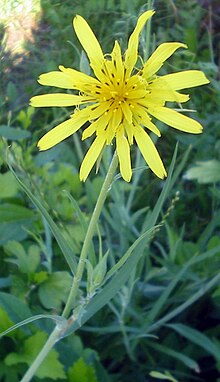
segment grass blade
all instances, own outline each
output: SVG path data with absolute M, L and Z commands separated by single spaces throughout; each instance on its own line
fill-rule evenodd
M 220 347 L 218 346 L 212 341 L 204 334 L 193 328 L 191 328 L 185 325 L 177 323 L 178 324 L 167 324 L 166 326 L 174 330 L 182 336 L 186 338 L 191 342 L 199 346 L 208 352 L 213 355 L 213 357 L 219 361 L 220 361 Z

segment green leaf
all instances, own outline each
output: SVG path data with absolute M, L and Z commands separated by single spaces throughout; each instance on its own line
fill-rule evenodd
M 31 219 L 34 219 L 34 212 L 30 210 L 25 207 L 14 204 L 9 203 L 5 203 L 5 204 L 0 205 L 0 221 L 5 222 L 20 222 Z
M 69 382 L 98 382 L 96 375 L 95 368 L 91 365 L 87 365 L 83 358 L 79 358 L 68 371 L 68 378 Z
M 40 263 L 40 254 L 39 249 L 40 248 L 35 245 L 30 246 L 27 253 L 24 249 L 22 245 L 18 242 L 14 241 L 9 241 L 4 247 L 6 251 L 7 252 L 16 257 L 5 261 L 7 261 L 16 264 L 21 272 L 26 274 L 33 273 L 35 272 L 37 268 Z
M 151 377 L 164 380 L 168 380 L 172 382 L 178 382 L 169 372 L 165 372 L 165 374 L 161 373 L 162 372 L 153 371 L 148 374 L 151 376 Z
M 44 345 L 47 339 L 47 334 L 43 332 L 38 332 L 30 337 L 24 342 L 24 346 L 22 351 L 18 353 L 10 353 L 5 359 L 5 365 L 10 366 L 17 365 L 21 363 L 26 363 L 30 366 Z M 65 373 L 62 365 L 58 359 L 58 353 L 53 349 L 44 360 L 36 372 L 36 376 L 41 379 L 49 378 L 54 380 L 61 379 L 66 379 Z
M 28 236 L 27 233 L 28 228 L 30 231 L 32 224 L 32 220 L 24 220 L 26 221 L 18 222 L 10 222 L 0 223 L 0 233 L 1 231 L 0 240 L 0 245 L 2 245 L 6 243 L 11 240 L 18 240 L 20 241 L 25 239 Z
M 0 304 L 4 309 L 7 313 L 10 319 L 14 322 L 18 322 L 23 320 L 31 316 L 32 314 L 27 305 L 20 299 L 8 293 L 0 292 Z
M 181 278 L 184 274 L 188 268 L 205 260 L 208 259 L 210 260 L 215 255 L 219 254 L 220 248 L 219 246 L 209 251 L 202 253 L 201 255 L 192 257 L 180 270 L 171 282 L 164 292 L 158 299 L 156 303 L 156 307 L 153 306 L 152 313 L 147 313 L 145 322 L 142 327 L 142 331 L 147 332 L 151 332 L 157 329 L 181 313 L 203 296 L 212 288 L 219 283 L 220 279 L 220 275 L 219 273 L 215 276 L 209 281 L 201 288 L 192 295 L 184 302 L 172 310 L 168 312 L 165 316 L 155 321 L 156 314 L 157 315 L 170 294 L 175 287 L 177 283 Z M 155 320 L 149 327 L 149 315 L 151 320 Z
M 4 126 L 6 125 L 1 125 L 0 128 L 0 135 L 9 140 L 20 140 L 25 139 L 29 137 L 30 137 L 31 133 L 28 131 L 19 128 Z
M 20 122 L 22 125 L 24 129 L 26 129 L 31 125 L 32 121 L 32 116 L 34 113 L 34 108 L 32 107 L 28 107 L 27 110 L 21 110 L 16 118 L 16 120 Z
M 0 362 L 0 380 L 6 382 L 19 382 L 20 378 L 19 377 L 19 368 L 16 368 L 16 370 L 13 368 L 7 366 L 2 362 Z
M 72 282 L 72 278 L 70 274 L 68 272 L 64 271 L 59 271 L 61 272 L 56 272 L 51 274 L 46 281 L 42 283 L 39 287 L 39 297 L 41 301 L 45 308 L 49 309 L 54 308 L 60 308 L 61 304 L 66 302 L 71 286 Z
M 190 169 L 185 173 L 184 178 L 190 180 L 196 180 L 201 184 L 205 184 L 219 182 L 220 180 L 220 161 L 214 159 L 212 160 L 201 162 L 196 162 L 196 166 L 195 166 Z
M 6 329 L 13 325 L 13 322 L 9 317 L 6 311 L 1 307 L 0 308 L 0 332 L 2 332 L 6 330 L 8 330 Z
M 16 181 L 12 173 L 11 172 L 7 172 L 3 174 L 0 174 L 0 198 L 9 198 L 13 197 L 17 194 L 18 190 L 18 186 Z
M 191 358 L 187 356 L 179 351 L 175 351 L 175 350 L 163 345 L 154 342 L 148 341 L 148 346 L 152 347 L 154 349 L 158 352 L 164 353 L 165 355 L 178 360 L 180 361 L 189 368 L 193 370 L 197 373 L 199 373 L 200 372 L 199 365 Z
M 204 334 L 195 329 L 182 324 L 167 324 L 168 327 L 174 330 L 182 336 L 186 338 L 190 341 L 204 349 L 207 353 L 208 352 L 213 355 L 213 357 L 219 361 L 220 361 L 220 347 L 218 346 L 212 341 Z
M 27 237 L 27 233 L 24 229 L 31 229 L 31 226 L 35 218 L 34 212 L 22 206 L 14 204 L 9 203 L 0 204 L 0 230 L 1 234 L 0 237 L 0 243 L 1 245 L 5 243 L 10 240 L 22 240 Z
M 87 57 L 87 56 L 83 50 L 81 51 L 80 62 L 80 71 L 89 75 L 90 75 L 90 70 L 91 72 L 90 67 L 89 61 Z
M 7 329 L 0 333 L 0 338 L 4 336 L 21 327 L 38 320 L 43 319 L 48 319 L 52 320 L 56 324 L 62 325 L 66 324 L 66 320 L 61 316 L 54 315 L 50 315 L 40 314 L 42 315 L 38 315 L 32 316 L 26 319 L 21 321 L 14 325 L 8 327 Z
M 12 81 L 9 81 L 6 87 L 6 93 L 8 98 L 10 102 L 14 102 L 17 99 L 18 95 L 17 89 L 15 85 Z
M 138 262 L 142 255 L 144 249 L 151 233 L 151 229 L 136 240 L 136 241 L 132 246 L 132 250 L 129 249 L 124 256 L 125 256 L 123 265 L 119 269 L 114 275 L 111 279 L 103 288 L 89 303 L 86 308 L 82 307 L 82 315 L 79 314 L 79 320 L 75 322 L 69 330 L 68 333 L 69 334 L 77 329 L 82 325 L 99 310 L 110 301 L 126 282 L 130 276 L 132 271 L 136 266 Z

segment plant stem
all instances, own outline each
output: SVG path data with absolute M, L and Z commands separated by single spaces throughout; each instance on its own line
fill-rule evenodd
M 63 330 L 64 329 L 57 325 L 53 331 L 50 335 L 47 341 L 34 361 L 23 377 L 20 382 L 29 382 L 32 378 L 37 370 L 57 341 L 60 337 Z
M 117 153 L 115 152 L 111 163 L 109 168 L 101 190 L 98 198 L 89 224 L 86 235 L 81 252 L 76 272 L 67 302 L 63 312 L 62 317 L 68 318 L 72 309 L 74 305 L 80 283 L 82 278 L 85 265 L 85 262 L 94 233 L 96 229 L 96 225 L 102 210 L 103 205 L 106 199 L 107 195 L 112 183 L 116 169 L 118 165 L 118 160 Z
M 82 278 L 85 265 L 85 261 L 87 257 L 88 252 L 96 227 L 96 226 L 109 190 L 111 186 L 118 163 L 117 153 L 115 152 L 102 187 L 98 198 L 89 224 L 79 260 L 76 272 L 66 305 L 62 314 L 62 317 L 68 318 L 74 305 L 78 290 L 80 282 Z M 32 378 L 39 367 L 55 344 L 63 335 L 68 328 L 72 321 L 70 316 L 69 320 L 65 320 L 65 325 L 57 325 L 53 331 L 50 335 L 47 341 L 42 349 L 26 373 L 23 377 L 20 382 L 29 382 Z

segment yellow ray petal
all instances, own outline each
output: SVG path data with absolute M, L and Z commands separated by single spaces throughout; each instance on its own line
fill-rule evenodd
M 159 178 L 163 179 L 167 174 L 162 161 L 156 148 L 154 144 L 149 136 L 143 129 L 138 126 L 135 126 L 134 135 L 135 139 L 140 150 L 146 162 L 151 169 Z
M 122 120 L 122 113 L 121 109 L 117 109 L 113 110 L 111 119 L 110 120 L 108 126 L 106 130 L 106 144 L 110 145 L 112 141 L 115 136 L 117 130 L 119 125 L 121 124 Z
M 156 11 L 150 10 L 145 12 L 139 17 L 139 18 L 136 25 L 134 30 L 131 35 L 128 42 L 128 47 L 125 53 L 125 61 L 124 63 L 127 70 L 127 77 L 129 77 L 134 66 L 136 64 L 138 53 L 139 36 L 144 26 L 147 21 L 155 12 Z
M 38 80 L 38 81 L 41 85 L 58 87 L 59 88 L 70 89 L 74 89 L 74 85 L 73 82 L 68 74 L 63 73 L 59 71 L 52 71 L 47 73 L 41 74 Z
M 159 86 L 159 82 L 158 84 L 154 86 L 154 84 L 151 85 L 151 93 L 145 97 L 147 98 L 145 99 L 149 99 L 152 103 L 152 99 L 157 100 L 162 100 L 166 102 L 172 102 L 183 103 L 188 101 L 189 99 L 189 95 L 182 94 L 177 92 L 177 91 L 168 88 L 163 88 L 161 83 L 161 87 Z
M 72 118 L 60 124 L 44 135 L 39 141 L 37 146 L 38 146 L 40 150 L 46 150 L 54 146 L 77 131 L 88 119 L 88 112 L 86 108 L 82 110 L 75 113 L 72 117 Z
M 123 126 L 125 130 L 128 141 L 131 146 L 133 143 L 134 126 L 133 124 L 129 124 L 124 118 L 123 122 Z
M 145 108 L 141 107 L 140 105 L 136 105 L 134 111 L 135 109 L 135 119 L 137 120 L 138 124 L 140 124 L 146 127 L 153 132 L 158 136 L 159 136 L 160 138 L 161 134 L 159 130 L 151 121 L 151 119 L 148 114 Z
M 100 117 L 100 116 L 106 112 L 108 112 L 111 104 L 112 103 L 107 101 L 105 102 L 97 103 L 97 105 L 92 106 L 91 109 L 89 116 L 89 120 L 92 120 Z
M 100 84 L 98 80 L 81 72 L 71 68 L 65 68 L 64 66 L 60 65 L 59 67 L 60 71 L 54 71 L 46 73 L 40 75 L 38 82 L 42 85 L 48 86 L 52 86 L 67 89 L 78 89 L 84 91 L 89 86 L 99 86 Z
M 161 107 L 155 108 L 151 107 L 153 108 L 149 108 L 149 113 L 155 117 L 159 120 L 172 127 L 182 131 L 190 133 L 197 134 L 201 133 L 203 128 L 200 123 L 191 118 L 188 117 L 174 110 L 165 107 Z
M 60 65 L 59 68 L 61 71 L 62 72 L 68 76 L 69 76 L 70 80 L 74 87 L 80 90 L 85 90 L 83 89 L 87 86 L 99 86 L 100 84 L 100 82 L 96 79 L 86 74 L 71 68 L 65 68 L 64 66 Z
M 124 129 L 122 125 L 121 125 L 117 131 L 116 136 L 116 148 L 119 160 L 120 170 L 122 176 L 125 181 L 129 182 L 131 179 L 132 174 L 131 165 L 130 150 L 130 146 L 125 136 L 124 135 Z
M 179 48 L 187 48 L 186 44 L 175 42 L 172 42 L 168 43 L 164 43 L 159 46 L 150 57 L 145 64 L 143 68 L 143 74 L 144 78 L 148 79 L 152 77 L 162 66 L 165 61 Z
M 82 137 L 82 141 L 83 140 L 89 137 L 94 133 L 96 132 L 97 134 L 98 135 L 103 132 L 108 124 L 109 120 L 111 116 L 111 113 L 105 113 L 100 117 L 87 128 L 83 131 Z
M 82 17 L 78 15 L 74 18 L 73 23 L 73 25 L 77 36 L 83 48 L 86 52 L 89 58 L 92 67 L 95 66 L 102 66 L 104 61 L 104 57 L 101 46 L 100 45 L 97 39 L 92 30 L 88 24 L 83 17 Z
M 188 70 L 186 71 L 169 74 L 155 80 L 155 84 L 158 80 L 159 83 L 161 78 L 166 83 L 169 88 L 175 90 L 179 90 L 193 87 L 198 86 L 209 83 L 210 81 L 208 80 L 203 72 L 198 70 Z
M 119 44 L 116 40 L 115 43 L 112 53 L 111 53 L 113 65 L 114 65 L 116 76 L 116 80 L 118 81 L 122 81 L 124 78 L 124 67 L 122 59 L 121 49 Z
M 145 97 L 147 93 L 148 92 L 144 89 L 139 89 L 135 90 L 132 90 L 128 92 L 128 100 L 132 99 L 136 100 L 134 99 L 139 99 Z
M 56 94 L 47 94 L 35 96 L 30 99 L 30 105 L 34 107 L 49 107 L 53 106 L 58 107 L 63 107 L 79 105 L 83 102 L 92 102 L 91 98 L 80 96 L 68 94 L 58 93 L 54 93 Z
M 105 135 L 100 135 L 98 136 L 97 136 L 93 143 L 87 152 L 85 156 L 81 165 L 80 172 L 80 179 L 81 181 L 85 181 L 87 178 L 91 170 L 99 156 L 105 144 Z
M 124 114 L 124 116 L 127 122 L 130 124 L 132 123 L 132 119 L 133 115 L 131 110 L 127 102 L 126 101 L 122 101 L 124 102 L 121 102 L 120 106 L 123 114 Z

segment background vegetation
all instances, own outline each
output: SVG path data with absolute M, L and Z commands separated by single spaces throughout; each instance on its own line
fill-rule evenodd
M 220 91 L 220 8 L 218 2 L 205 0 L 154 1 L 156 13 L 153 19 L 150 52 L 159 44 L 166 41 L 182 41 L 188 45 L 189 51 L 177 53 L 163 70 L 202 69 L 211 81 L 211 85 L 193 90 L 189 108 L 198 110 L 196 116 L 204 126 L 204 134 L 198 137 L 177 132 L 160 124 L 163 134 L 158 147 L 168 169 L 170 165 L 176 143 L 179 142 L 173 186 L 159 216 L 160 225 L 144 250 L 144 258 L 117 295 L 76 333 L 58 344 L 39 370 L 34 380 L 65 380 L 75 382 L 118 382 L 162 380 L 157 372 L 182 382 L 201 381 L 220 381 L 220 271 L 220 214 L 220 154 L 219 111 Z M 40 198 L 70 244 L 74 254 L 79 254 L 84 235 L 80 217 L 88 221 L 104 176 L 110 152 L 106 153 L 103 166 L 98 175 L 93 174 L 84 186 L 78 179 L 79 165 L 88 144 L 80 141 L 80 133 L 45 153 L 38 153 L 35 142 L 48 130 L 64 119 L 69 111 L 63 108 L 35 109 L 28 107 L 29 98 L 44 91 L 36 82 L 40 73 L 58 69 L 58 65 L 86 69 L 81 49 L 72 28 L 72 19 L 77 12 L 88 20 L 107 53 L 111 50 L 115 39 L 119 40 L 124 46 L 140 12 L 147 10 L 147 3 L 140 0 L 63 1 L 53 0 L 1 0 L 0 33 L 2 38 L 1 57 L 0 102 L 1 106 L 0 125 L 0 247 L 0 331 L 34 314 L 59 314 L 66 299 L 71 282 L 71 278 L 58 246 L 51 233 L 48 225 L 19 187 L 6 162 L 8 157 L 16 172 L 26 183 L 31 191 Z M 145 169 L 138 172 L 131 185 L 119 180 L 114 186 L 105 206 L 99 234 L 94 243 L 97 248 L 101 241 L 104 252 L 108 248 L 112 265 L 143 231 L 164 184 Z M 0 381 L 17 382 L 42 346 L 52 325 L 48 320 L 41 320 L 10 333 L 0 340 Z M 69 194 L 77 201 L 83 212 L 81 216 Z M 134 163 L 143 164 L 133 148 Z M 146 49 L 144 37 L 141 49 Z

